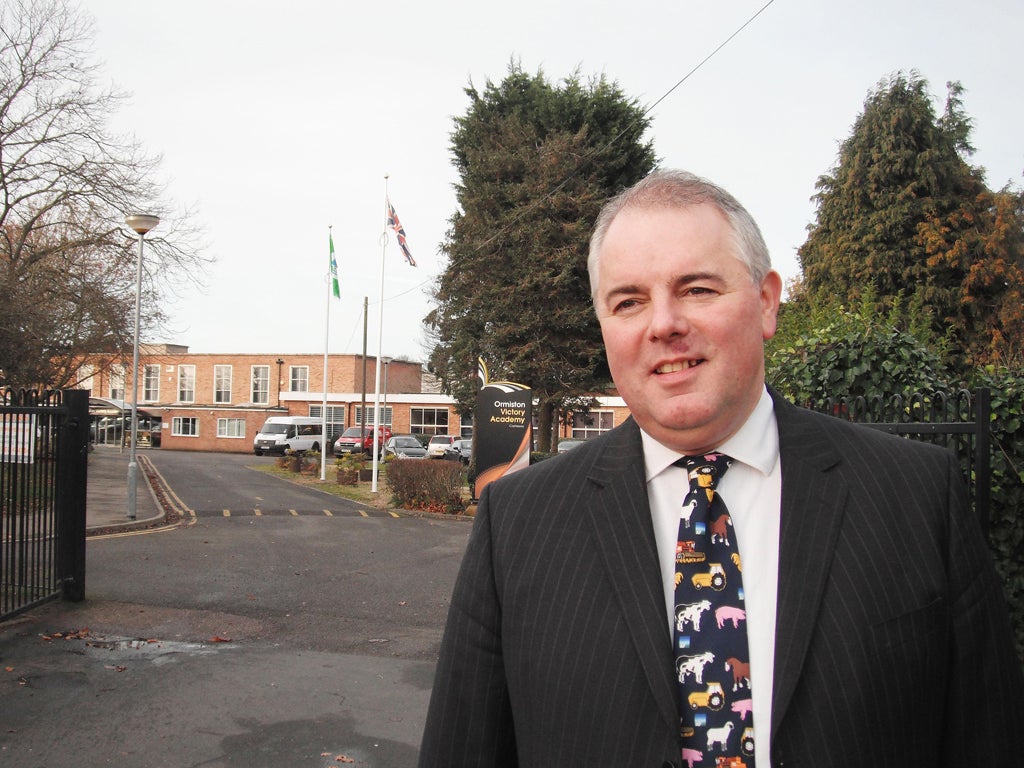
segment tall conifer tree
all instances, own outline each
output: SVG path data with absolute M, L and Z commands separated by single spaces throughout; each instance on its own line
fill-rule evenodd
M 870 289 L 883 305 L 901 293 L 932 316 L 935 332 L 949 336 L 960 362 L 985 362 L 1020 353 L 1020 282 L 1022 262 L 1020 193 L 1007 189 L 995 193 L 985 187 L 983 170 L 969 165 L 971 124 L 962 108 L 960 83 L 949 83 L 945 113 L 936 115 L 926 80 L 914 73 L 894 75 L 870 93 L 850 135 L 841 146 L 836 166 L 817 180 L 817 217 L 798 253 L 803 271 L 802 297 L 818 303 L 858 301 Z
M 445 388 L 469 411 L 475 402 L 477 359 L 483 356 L 494 379 L 510 379 L 532 387 L 541 406 L 539 443 L 543 451 L 549 444 L 551 418 L 559 408 L 585 400 L 584 396 L 609 382 L 598 326 L 590 299 L 586 264 L 588 237 L 603 201 L 648 173 L 656 162 L 651 144 L 642 139 L 648 123 L 640 106 L 602 76 L 583 83 L 577 73 L 554 85 L 541 73 L 531 76 L 512 64 L 505 79 L 497 85 L 489 81 L 482 92 L 471 86 L 465 90 L 471 102 L 466 114 L 456 119 L 450 148 L 460 178 L 456 187 L 458 207 L 441 248 L 449 263 L 434 292 L 435 307 L 425 321 L 436 342 L 429 361 Z

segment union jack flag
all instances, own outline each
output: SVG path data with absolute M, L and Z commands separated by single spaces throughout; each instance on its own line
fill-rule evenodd
M 395 231 L 399 245 L 405 258 L 410 265 L 415 267 L 416 263 L 407 244 L 407 240 L 405 231 L 392 204 L 388 199 L 387 204 L 388 209 L 387 226 L 391 228 Z

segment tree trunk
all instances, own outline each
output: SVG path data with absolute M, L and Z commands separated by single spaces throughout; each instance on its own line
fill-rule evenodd
M 552 419 L 554 408 L 553 403 L 547 400 L 541 399 L 539 403 L 537 447 L 538 452 L 546 453 L 551 451 Z

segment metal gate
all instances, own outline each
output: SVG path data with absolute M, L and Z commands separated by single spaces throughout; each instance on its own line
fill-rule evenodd
M 905 397 L 897 395 L 888 397 L 827 399 L 816 410 L 887 432 L 941 445 L 956 453 L 967 485 L 973 509 L 986 533 L 990 519 L 991 477 L 990 434 L 991 408 L 989 388 L 980 388 L 972 392 L 964 389 L 951 392 L 915 393 Z
M 56 597 L 77 601 L 84 598 L 86 501 L 88 434 L 88 392 L 84 390 L 47 391 L 0 390 L 0 621 Z

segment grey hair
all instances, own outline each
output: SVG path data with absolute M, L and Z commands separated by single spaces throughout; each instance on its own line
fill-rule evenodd
M 695 205 L 710 204 L 720 211 L 730 224 L 736 247 L 736 255 L 747 267 L 753 281 L 758 285 L 771 269 L 770 255 L 759 228 L 750 213 L 727 191 L 711 182 L 687 171 L 671 169 L 657 169 L 634 185 L 609 200 L 599 213 L 589 245 L 588 266 L 592 300 L 597 301 L 597 280 L 600 252 L 607 232 L 616 216 L 626 208 L 673 208 L 684 209 Z

